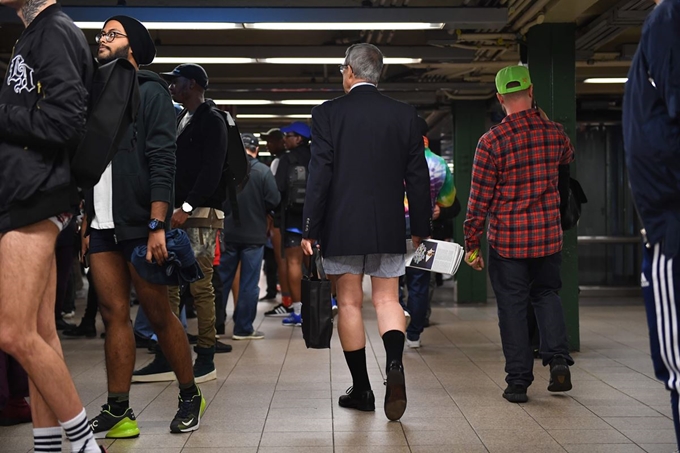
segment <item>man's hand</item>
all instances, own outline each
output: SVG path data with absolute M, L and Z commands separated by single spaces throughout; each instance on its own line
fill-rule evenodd
M 466 263 L 474 269 L 478 271 L 482 271 L 485 266 L 484 261 L 479 249 L 475 249 L 477 250 L 467 252 L 464 259 Z
M 433 211 L 433 220 L 437 220 L 439 217 L 441 213 L 441 209 L 440 209 L 439 205 L 435 204 Z
M 171 218 L 171 228 L 180 228 L 186 222 L 189 217 L 189 214 L 185 213 L 183 210 L 179 209 L 175 209 Z
M 314 243 L 317 241 L 313 239 L 302 239 L 301 244 L 302 249 L 304 254 L 309 256 L 313 255 L 313 251 Z M 318 244 L 316 248 L 319 248 Z
M 155 259 L 158 265 L 163 265 L 168 257 L 168 253 L 166 247 L 166 234 L 164 230 L 160 230 L 156 231 L 150 231 L 147 246 L 146 262 L 152 263 L 152 258 Z
M 430 238 L 415 236 L 412 235 L 412 241 L 414 248 L 418 248 L 424 239 L 425 240 Z

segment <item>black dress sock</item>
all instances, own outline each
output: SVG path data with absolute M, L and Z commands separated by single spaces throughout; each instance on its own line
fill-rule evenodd
M 392 330 L 384 333 L 382 337 L 386 352 L 387 364 L 388 368 L 393 361 L 397 361 L 400 365 L 402 363 L 403 351 L 405 339 L 405 336 L 403 332 L 396 330 Z
M 109 393 L 107 402 L 109 406 L 110 412 L 115 416 L 122 416 L 126 412 L 129 407 L 129 393 Z
M 367 371 L 366 356 L 365 348 L 354 351 L 344 351 L 345 358 L 352 376 L 353 384 L 353 392 L 361 392 L 371 390 L 371 387 Z

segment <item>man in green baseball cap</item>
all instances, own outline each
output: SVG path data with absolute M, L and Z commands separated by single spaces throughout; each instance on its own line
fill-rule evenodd
M 497 300 L 501 341 L 506 362 L 506 381 L 508 385 L 502 397 L 513 403 L 528 402 L 527 389 L 533 382 L 533 351 L 529 340 L 528 313 L 530 304 L 534 310 L 540 333 L 540 353 L 544 367 L 550 365 L 549 392 L 564 392 L 572 389 L 570 367 L 574 362 L 569 353 L 564 315 L 560 300 L 562 235 L 560 205 L 565 184 L 568 191 L 569 165 L 574 159 L 574 149 L 562 126 L 543 117 L 540 110 L 533 107 L 533 89 L 528 69 L 522 65 L 503 68 L 496 76 L 497 97 L 507 115 L 500 124 L 493 127 L 480 139 L 473 163 L 471 187 L 464 226 L 467 264 L 480 272 L 485 266 L 485 258 L 480 249 L 480 241 L 488 221 L 488 258 L 489 275 Z
M 525 66 L 510 66 L 500 70 L 497 74 L 495 80 L 497 91 L 497 97 L 504 110 L 508 114 L 508 107 L 506 103 L 516 104 L 521 103 L 519 110 L 523 110 L 522 106 L 529 102 L 529 109 L 533 102 L 533 87 L 530 76 L 529 69 Z

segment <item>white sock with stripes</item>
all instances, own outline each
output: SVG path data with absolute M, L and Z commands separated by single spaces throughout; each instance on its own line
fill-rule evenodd
M 61 453 L 62 449 L 62 427 L 51 427 L 47 428 L 33 428 L 34 444 L 34 453 L 49 453 L 56 452 Z
M 294 312 L 297 316 L 301 315 L 302 302 L 294 302 L 292 305 Z
M 83 409 L 80 414 L 70 421 L 60 423 L 64 429 L 71 444 L 71 453 L 102 453 L 94 438 L 92 430 L 88 423 L 85 409 Z

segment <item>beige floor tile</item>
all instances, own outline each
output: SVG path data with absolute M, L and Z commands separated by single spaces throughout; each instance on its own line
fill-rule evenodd
M 336 446 L 333 453 L 410 453 L 413 451 L 407 446 L 381 445 L 372 445 L 368 446 Z
M 674 428 L 672 420 L 666 417 L 605 417 L 602 419 L 616 429 L 621 431 L 627 429 L 668 429 L 673 430 Z
M 258 453 L 258 447 L 211 447 L 209 448 L 185 448 L 181 450 L 181 453 Z
M 638 446 L 634 444 L 582 444 L 578 445 L 565 445 L 564 447 L 568 453 L 644 453 L 644 450 Z
M 640 444 L 640 447 L 647 453 L 674 453 L 677 449 L 677 443 L 669 443 L 667 444 Z
M 373 432 L 335 432 L 333 436 L 335 446 L 407 446 L 406 438 L 403 431 L 388 432 L 384 431 L 375 431 Z
M 471 427 L 459 426 L 458 429 L 442 430 L 433 431 L 411 430 L 405 428 L 406 436 L 409 446 L 433 446 L 456 445 L 482 445 L 477 433 Z
M 635 443 L 640 444 L 672 443 L 677 441 L 675 431 L 674 429 L 663 429 L 659 430 L 655 429 L 622 429 L 620 432 L 630 439 Z
M 199 431 L 191 435 L 185 446 L 189 448 L 211 448 L 217 446 L 223 448 L 258 447 L 262 434 L 258 433 L 202 433 Z
M 623 444 L 630 443 L 630 440 L 616 430 L 611 428 L 604 430 L 563 429 L 548 430 L 548 433 L 559 443 L 563 446 L 570 444 Z
M 490 453 L 565 453 L 565 449 L 554 441 L 535 445 L 531 444 L 517 445 L 510 445 L 501 441 L 495 441 L 484 444 Z
M 333 447 L 333 433 L 329 431 L 325 432 L 311 432 L 299 431 L 297 432 L 266 432 L 262 434 L 262 438 L 260 443 L 260 447 Z
M 500 445 L 517 446 L 540 445 L 548 445 L 555 442 L 549 434 L 545 430 L 541 429 L 526 431 L 507 429 L 477 429 L 477 433 L 483 442 L 487 447 Z
M 489 453 L 486 447 L 480 444 L 471 444 L 469 445 L 458 445 L 436 446 L 411 446 L 411 452 L 414 453 Z

